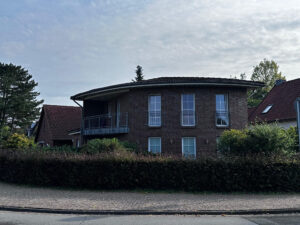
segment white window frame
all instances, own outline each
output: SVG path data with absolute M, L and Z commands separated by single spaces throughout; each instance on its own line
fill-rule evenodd
M 228 94 L 220 93 L 219 93 L 215 95 L 215 102 L 216 106 L 215 110 L 216 110 L 216 115 L 217 113 L 218 112 L 217 109 L 217 100 L 216 102 L 217 98 L 216 99 L 217 95 L 224 95 L 227 102 L 225 103 L 227 103 L 226 106 L 226 111 L 224 112 L 227 112 L 227 117 L 228 123 L 227 125 L 217 124 L 217 115 L 216 116 L 216 120 L 215 123 L 217 127 L 229 127 L 230 122 L 229 115 L 229 98 Z
M 161 154 L 162 150 L 161 141 L 161 137 L 148 137 L 148 152 L 152 152 L 154 154 Z M 155 138 L 155 139 L 159 139 L 160 147 L 160 152 L 158 153 L 154 153 L 151 151 L 150 144 L 150 140 Z
M 271 109 L 273 105 L 274 104 L 270 104 L 269 106 L 268 104 L 262 112 L 262 114 L 267 114 Z
M 192 158 L 196 158 L 196 144 L 197 140 L 196 142 L 196 137 L 182 137 L 182 157 L 186 157 L 184 155 L 184 139 L 187 138 L 195 140 L 194 141 L 194 157 Z
M 195 110 L 195 94 L 189 93 L 184 93 L 186 94 L 181 94 L 181 126 L 186 127 L 192 127 L 196 125 Z M 193 111 L 194 123 L 192 124 L 184 124 L 183 121 L 183 96 L 186 95 L 192 95 L 193 97 Z
M 160 127 L 162 123 L 161 112 L 161 103 L 162 103 L 161 99 L 161 95 L 157 94 L 152 94 L 154 95 L 149 95 L 148 98 L 148 126 L 151 127 Z M 150 113 L 151 112 L 150 107 L 150 98 L 154 96 L 159 96 L 160 98 L 160 109 L 159 113 L 160 119 L 160 123 L 158 124 L 151 124 Z

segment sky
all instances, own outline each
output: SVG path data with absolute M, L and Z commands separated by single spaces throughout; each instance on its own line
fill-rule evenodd
M 67 105 L 75 105 L 70 99 L 72 95 L 95 88 L 131 81 L 135 74 L 136 65 L 142 65 L 145 79 L 163 76 L 194 76 L 231 78 L 245 72 L 249 80 L 254 66 L 265 58 L 277 62 L 283 75 L 289 80 L 300 78 L 300 0 L 137 0 L 0 0 L 0 62 L 20 65 L 29 71 L 35 81 L 39 84 L 37 88 L 46 104 Z

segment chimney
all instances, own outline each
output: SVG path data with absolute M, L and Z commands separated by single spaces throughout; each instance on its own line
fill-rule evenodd
M 286 80 L 280 79 L 279 79 L 275 81 L 275 86 L 279 86 L 281 84 L 286 82 Z

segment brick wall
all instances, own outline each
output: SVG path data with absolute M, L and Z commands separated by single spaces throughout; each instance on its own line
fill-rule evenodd
M 162 154 L 175 154 L 182 155 L 181 137 L 196 137 L 196 154 L 198 158 L 204 155 L 216 155 L 216 138 L 221 135 L 225 128 L 217 128 L 215 124 L 215 94 L 228 94 L 228 98 L 230 117 L 230 128 L 240 129 L 245 127 L 247 123 L 247 109 L 246 88 L 196 87 L 170 87 L 166 88 L 136 89 L 118 96 L 121 106 L 121 112 L 128 112 L 129 118 L 129 133 L 124 135 L 117 135 L 120 139 L 138 143 L 139 147 L 147 151 L 148 147 L 148 137 L 161 137 L 162 149 Z M 181 94 L 195 94 L 195 101 L 196 123 L 195 127 L 181 127 Z M 148 126 L 148 95 L 157 94 L 161 95 L 161 104 L 162 126 L 158 128 L 152 128 Z M 114 102 L 115 98 L 110 101 Z

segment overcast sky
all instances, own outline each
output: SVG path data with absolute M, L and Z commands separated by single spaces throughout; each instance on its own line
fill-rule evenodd
M 70 96 L 90 89 L 118 83 L 130 81 L 135 75 L 134 71 L 137 64 L 143 65 L 145 78 L 151 78 L 161 76 L 197 76 L 224 77 L 237 76 L 245 72 L 249 80 L 252 68 L 265 58 L 275 60 L 279 65 L 282 72 L 288 80 L 300 78 L 300 0 L 294 0 L 142 0 L 22 0 L 15 1 L 9 0 L 0 0 L 0 62 L 11 63 L 25 67 L 39 84 L 38 90 L 47 104 L 56 104 L 73 105 Z

